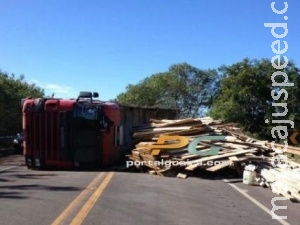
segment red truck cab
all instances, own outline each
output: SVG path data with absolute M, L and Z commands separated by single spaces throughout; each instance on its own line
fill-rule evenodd
M 26 99 L 23 103 L 23 118 L 24 148 L 24 153 L 27 167 L 32 168 L 45 168 L 56 167 L 68 169 L 79 167 L 104 167 L 112 165 L 119 160 L 120 144 L 118 133 L 120 125 L 120 111 L 118 105 L 112 102 L 104 102 L 94 99 L 99 94 L 88 92 L 81 92 L 77 99 L 57 99 L 53 98 L 43 99 Z

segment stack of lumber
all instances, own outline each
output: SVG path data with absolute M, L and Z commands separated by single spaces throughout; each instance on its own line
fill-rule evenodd
M 260 181 L 260 185 L 263 186 L 269 187 L 274 193 L 285 197 L 290 200 L 294 202 L 300 202 L 300 164 L 295 163 L 291 161 L 287 161 L 289 162 L 286 166 L 282 167 L 265 167 L 261 169 L 260 168 L 259 174 L 261 178 Z
M 250 164 L 255 165 L 256 171 L 256 185 L 260 185 L 264 187 L 268 187 L 275 193 L 284 196 L 292 201 L 300 202 L 300 164 L 296 163 L 289 159 L 287 167 L 273 165 L 272 161 L 277 154 L 272 148 L 270 142 L 266 141 L 255 140 L 246 135 L 238 128 L 237 124 L 231 123 L 225 123 L 219 120 L 214 120 L 208 117 L 194 119 L 189 118 L 178 120 L 161 120 L 151 119 L 149 126 L 134 130 L 132 136 L 135 143 L 135 147 L 128 156 L 135 166 L 141 168 L 146 169 L 152 174 L 163 176 L 176 176 L 180 178 L 184 178 L 197 172 L 213 173 L 226 168 L 236 169 L 242 176 L 246 165 Z M 220 140 L 202 140 L 197 143 L 196 148 L 197 152 L 201 152 L 201 155 L 190 152 L 188 146 L 197 138 L 206 136 L 226 136 Z M 185 137 L 188 141 L 186 145 L 172 148 L 164 148 L 168 145 L 176 146 L 180 141 L 180 137 Z M 289 146 L 285 152 L 300 155 L 300 149 Z M 219 151 L 214 154 L 204 154 L 210 151 L 212 146 L 219 146 Z M 160 142 L 162 137 L 167 135 L 179 137 L 178 139 L 174 138 L 165 138 L 163 143 Z M 276 149 L 283 149 L 285 145 L 275 144 Z
M 184 178 L 196 169 L 204 170 L 214 172 L 227 167 L 238 168 L 237 166 L 249 162 L 268 162 L 272 156 L 273 152 L 270 147 L 265 144 L 267 142 L 255 140 L 243 134 L 236 124 L 232 123 L 225 123 L 219 120 L 214 120 L 209 117 L 202 118 L 189 118 L 178 120 L 161 120 L 151 119 L 149 126 L 134 131 L 132 135 L 135 142 L 135 146 L 128 158 L 135 162 L 134 165 L 141 165 L 150 169 L 150 173 L 163 176 L 176 175 L 179 177 Z M 197 144 L 196 148 L 202 155 L 191 154 L 188 150 L 188 145 L 181 148 L 169 149 L 159 148 L 158 154 L 153 154 L 153 146 L 157 145 L 157 140 L 161 135 L 174 136 L 185 136 L 190 144 L 196 138 L 207 136 L 226 136 L 224 140 L 204 140 Z M 220 149 L 218 154 L 202 156 L 210 150 L 212 146 L 218 146 Z M 177 144 L 175 140 L 166 141 L 165 145 L 170 144 Z

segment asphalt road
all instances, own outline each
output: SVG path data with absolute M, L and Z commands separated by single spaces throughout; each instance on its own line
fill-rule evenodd
M 33 225 L 54 224 L 97 224 L 114 225 L 118 224 L 127 225 L 151 225 L 156 224 L 173 225 L 177 224 L 218 225 L 256 225 L 260 224 L 269 225 L 300 225 L 300 204 L 288 201 L 276 202 L 276 205 L 287 206 L 287 209 L 282 209 L 274 212 L 278 215 L 287 216 L 287 220 L 280 221 L 272 219 L 270 213 L 272 208 L 271 201 L 276 195 L 266 188 L 243 185 L 240 179 L 226 178 L 226 180 L 219 176 L 213 177 L 205 176 L 204 178 L 192 177 L 184 179 L 160 177 L 141 173 L 131 173 L 108 171 L 91 171 L 87 172 L 69 171 L 38 171 L 28 170 L 23 164 L 23 156 L 11 156 L 4 158 L 0 158 L 0 224 L 11 225 L 28 224 Z

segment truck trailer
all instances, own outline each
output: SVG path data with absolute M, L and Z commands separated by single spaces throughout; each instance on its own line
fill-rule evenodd
M 121 163 L 123 158 L 132 148 L 134 143 L 131 134 L 132 129 L 143 126 L 149 123 L 150 118 L 163 119 L 175 119 L 178 114 L 177 110 L 171 109 L 144 107 L 138 107 L 122 105 L 115 102 L 99 101 L 97 92 L 80 92 L 78 99 L 40 98 L 27 98 L 22 101 L 22 124 L 24 143 L 23 143 L 26 166 L 31 169 L 49 169 L 53 168 L 60 169 L 93 168 L 104 168 Z

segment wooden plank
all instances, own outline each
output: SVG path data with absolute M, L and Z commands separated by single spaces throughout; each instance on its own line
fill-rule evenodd
M 148 173 L 152 175 L 156 175 L 156 171 L 154 170 L 149 170 Z
M 200 134 L 210 134 L 208 133 L 203 133 L 208 131 L 208 128 L 206 127 L 200 127 L 196 128 L 191 128 L 187 130 L 181 130 L 169 132 L 165 132 L 165 135 L 177 135 L 188 136 Z
M 186 118 L 188 119 L 177 120 L 179 121 L 170 122 L 162 124 L 158 124 L 157 127 L 167 127 L 180 126 L 184 126 L 194 124 L 202 124 L 200 120 L 196 120 L 191 118 Z
M 188 175 L 183 173 L 178 173 L 176 177 L 178 178 L 185 179 L 186 179 Z
M 297 155 L 300 155 L 300 148 L 289 146 L 288 146 L 286 151 L 285 152 Z M 280 149 L 284 149 L 285 147 L 285 145 L 275 143 L 274 146 L 280 150 Z M 266 146 L 270 148 L 271 148 L 271 143 L 265 143 L 265 147 Z
M 233 161 L 239 161 L 239 160 L 236 156 L 232 156 L 228 158 L 230 159 L 228 160 Z
M 217 165 L 215 165 L 206 169 L 206 171 L 214 172 L 220 170 L 229 166 L 230 164 L 230 160 L 225 160 L 227 161 L 220 161 L 221 163 Z
M 204 157 L 200 159 L 189 161 L 188 162 L 190 165 L 185 168 L 187 170 L 193 170 L 198 167 L 198 165 L 203 163 L 204 162 L 212 160 L 220 159 L 229 157 L 230 156 L 242 155 L 248 153 L 252 152 L 256 152 L 256 149 L 250 149 L 252 150 L 235 151 L 237 152 L 222 154 L 224 155 L 218 155 L 206 157 Z

